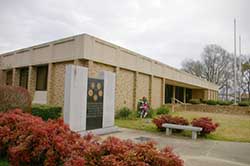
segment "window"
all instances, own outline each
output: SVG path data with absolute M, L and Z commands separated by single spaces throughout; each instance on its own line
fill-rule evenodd
M 27 89 L 28 85 L 28 68 L 21 68 L 20 71 L 20 77 L 19 84 L 22 88 L 23 87 Z
M 10 71 L 7 71 L 6 76 L 6 85 L 12 85 L 12 70 L 8 70 Z
M 166 84 L 165 87 L 165 103 L 171 103 L 171 99 L 173 98 L 173 86 L 169 85 Z
M 48 66 L 40 66 L 38 67 L 37 68 L 37 73 L 36 86 L 36 90 L 45 91 L 47 90 L 47 78 Z
M 184 102 L 184 88 L 182 87 L 176 86 L 175 98 L 182 102 Z
M 188 89 L 187 87 L 186 92 L 186 102 L 189 102 L 190 99 L 192 99 L 192 89 Z

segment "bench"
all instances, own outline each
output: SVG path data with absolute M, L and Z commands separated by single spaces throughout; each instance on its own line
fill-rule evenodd
M 166 135 L 171 135 L 172 133 L 172 129 L 174 129 L 187 130 L 192 131 L 192 139 L 195 140 L 197 139 L 197 132 L 203 131 L 202 130 L 202 128 L 198 127 L 189 126 L 181 125 L 172 124 L 168 123 L 163 123 L 165 124 L 161 124 L 163 125 L 161 126 L 166 128 Z

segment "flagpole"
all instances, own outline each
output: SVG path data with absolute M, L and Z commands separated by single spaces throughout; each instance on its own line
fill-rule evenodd
M 234 103 L 236 106 L 236 96 L 237 90 L 236 85 L 237 87 L 236 82 L 236 19 L 234 19 Z
M 240 79 L 239 77 L 240 82 L 239 89 L 239 100 L 241 103 L 241 92 L 242 78 L 242 68 L 241 64 L 242 66 L 241 61 L 241 36 L 239 36 L 239 67 L 240 73 L 239 71 Z

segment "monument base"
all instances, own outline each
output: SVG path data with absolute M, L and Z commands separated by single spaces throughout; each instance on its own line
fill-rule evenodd
M 83 131 L 79 131 L 78 133 L 82 136 L 83 136 L 89 133 L 92 133 L 96 135 L 103 135 L 112 133 L 120 131 L 117 129 L 119 128 L 115 126 L 111 126 L 111 127 L 100 128 L 98 129 Z

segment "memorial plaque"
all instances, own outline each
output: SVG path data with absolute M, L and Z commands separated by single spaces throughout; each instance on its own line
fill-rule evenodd
M 99 79 L 89 78 L 88 80 L 87 99 L 87 117 L 86 126 L 86 130 L 90 130 L 95 129 L 102 128 L 103 114 L 103 100 L 104 80 Z

